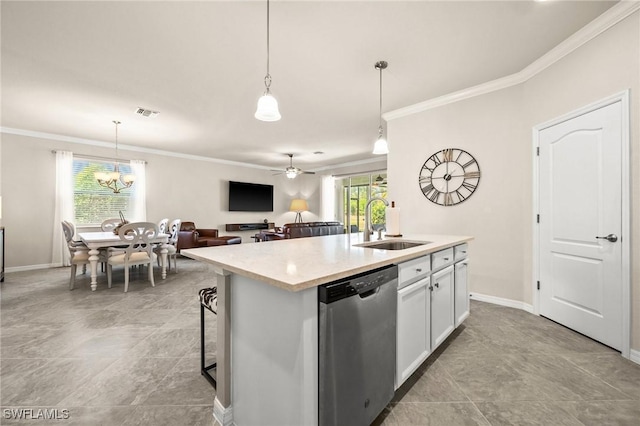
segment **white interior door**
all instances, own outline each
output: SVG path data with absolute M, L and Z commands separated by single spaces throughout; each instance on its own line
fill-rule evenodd
M 539 310 L 540 314 L 618 350 L 623 349 L 623 272 L 621 239 L 623 230 L 622 217 L 623 159 L 622 102 L 618 101 L 582 114 L 539 131 L 539 264 Z

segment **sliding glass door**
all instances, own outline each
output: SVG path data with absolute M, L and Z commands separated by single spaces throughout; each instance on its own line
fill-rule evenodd
M 380 197 L 386 200 L 387 194 L 387 177 L 386 173 L 378 173 L 351 176 L 340 179 L 338 188 L 341 193 L 341 207 L 340 205 L 342 219 L 348 232 L 360 232 L 364 230 L 365 220 L 365 207 L 368 200 L 372 197 Z M 374 202 L 371 206 L 371 221 L 373 230 L 384 229 L 385 223 L 385 205 L 381 202 Z

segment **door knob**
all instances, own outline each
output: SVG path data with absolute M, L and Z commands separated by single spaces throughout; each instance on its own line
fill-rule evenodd
M 605 239 L 612 243 L 617 241 L 618 239 L 618 237 L 614 234 L 610 234 L 604 237 L 599 237 L 597 236 L 594 238 L 599 239 Z

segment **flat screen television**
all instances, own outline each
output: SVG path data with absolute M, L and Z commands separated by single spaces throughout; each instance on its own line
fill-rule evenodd
M 244 211 L 269 212 L 273 212 L 273 185 L 268 185 L 233 181 L 229 181 L 229 211 Z

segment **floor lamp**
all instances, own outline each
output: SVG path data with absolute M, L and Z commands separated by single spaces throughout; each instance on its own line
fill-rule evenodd
M 293 199 L 291 202 L 289 211 L 296 212 L 296 215 L 294 223 L 302 223 L 302 217 L 301 212 L 303 211 L 307 211 L 308 209 L 308 205 L 306 200 L 302 199 Z

